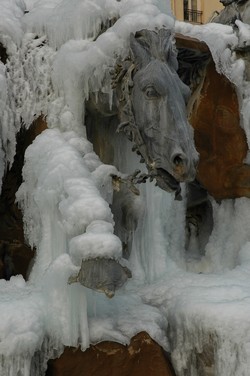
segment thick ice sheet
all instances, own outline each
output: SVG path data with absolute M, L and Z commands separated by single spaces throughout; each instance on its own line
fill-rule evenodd
M 113 193 L 110 173 L 119 173 L 114 166 L 104 165 L 93 151 L 92 145 L 86 140 L 84 128 L 84 102 L 91 92 L 101 91 L 108 94 L 112 105 L 112 94 L 109 70 L 114 66 L 117 54 L 124 58 L 128 52 L 128 37 L 131 31 L 173 25 L 173 20 L 170 16 L 170 3 L 151 0 L 105 1 L 105 11 L 101 8 L 102 1 L 27 0 L 25 5 L 21 0 L 11 1 L 0 0 L 0 10 L 6 17 L 1 17 L 0 36 L 8 51 L 9 60 L 6 66 L 0 65 L 0 104 L 1 122 L 0 179 L 7 162 L 12 163 L 15 152 L 15 136 L 20 128 L 20 116 L 27 128 L 40 114 L 47 116 L 48 128 L 27 150 L 23 175 L 24 181 L 16 197 L 23 210 L 26 236 L 29 243 L 37 248 L 37 255 L 28 284 L 19 276 L 7 281 L 0 281 L 0 300 L 1 314 L 0 335 L 1 375 L 16 376 L 20 370 L 23 376 L 41 376 L 46 368 L 46 360 L 61 353 L 63 345 L 86 347 L 102 340 L 114 340 L 125 344 L 137 332 L 145 330 L 168 351 L 172 351 L 173 362 L 179 375 L 184 375 L 188 366 L 196 376 L 195 353 L 201 353 L 211 346 L 215 351 L 215 374 L 222 376 L 249 376 L 250 247 L 249 219 L 250 207 L 248 199 L 228 200 L 219 205 L 214 202 L 214 229 L 207 246 L 205 256 L 198 259 L 187 258 L 185 247 L 185 202 L 174 202 L 172 196 L 148 183 L 141 190 L 141 198 L 135 203 L 139 221 L 134 235 L 132 253 L 129 261 L 121 261 L 132 270 L 133 278 L 111 300 L 78 284 L 68 285 L 68 277 L 79 270 L 81 259 L 103 255 L 118 259 L 121 254 L 121 242 L 113 233 L 114 221 L 109 207 Z M 248 29 L 239 22 L 240 40 L 231 27 L 216 24 L 197 26 L 176 22 L 175 30 L 205 41 L 209 45 L 218 70 L 237 85 L 242 108 L 242 124 L 249 140 L 249 83 L 243 80 L 244 61 L 235 59 L 232 49 L 248 38 Z M 131 146 L 125 141 L 121 141 L 115 158 L 119 171 L 132 173 L 138 165 L 138 159 L 130 152 Z M 99 35 L 103 23 L 117 17 L 117 21 L 106 25 L 108 31 Z M 43 361 L 39 362 L 38 350 Z
M 77 284 L 68 285 L 68 278 L 78 271 L 83 258 L 96 257 L 121 258 L 121 241 L 113 233 L 114 221 L 109 207 L 113 194 L 111 174 L 120 174 L 115 167 L 102 164 L 94 152 L 92 146 L 86 139 L 83 125 L 84 115 L 84 102 L 88 97 L 89 91 L 94 92 L 101 89 L 109 93 L 111 103 L 112 95 L 108 71 L 115 64 L 116 56 L 128 54 L 128 39 L 130 32 L 143 28 L 160 27 L 164 24 L 173 25 L 173 19 L 159 9 L 169 9 L 169 5 L 160 4 L 156 1 L 119 2 L 107 1 L 104 9 L 101 1 L 89 2 L 85 1 L 28 1 L 24 3 L 18 0 L 7 3 L 0 0 L 0 5 L 9 15 L 8 22 L 3 23 L 1 36 L 9 57 L 6 67 L 1 65 L 1 106 L 2 116 L 1 137 L 3 150 L 0 154 L 0 173 L 2 178 L 7 161 L 12 163 L 15 152 L 15 137 L 21 126 L 20 118 L 26 128 L 41 114 L 45 115 L 50 129 L 42 133 L 27 150 L 23 172 L 24 182 L 17 193 L 17 200 L 24 214 L 26 240 L 37 249 L 37 254 L 27 283 L 20 277 L 12 278 L 10 282 L 2 281 L 0 303 L 3 312 L 0 330 L 1 344 L 1 375 L 16 376 L 20 370 L 22 375 L 42 376 L 48 359 L 61 353 L 63 346 L 81 346 L 83 350 L 92 343 L 107 339 L 128 343 L 132 335 L 145 329 L 167 349 L 168 344 L 165 336 L 167 321 L 156 308 L 145 305 L 137 294 L 118 292 L 112 301 Z M 103 23 L 109 31 L 98 37 Z M 114 18 L 118 18 L 117 23 L 110 22 Z M 9 25 L 13 26 L 10 33 Z
M 197 353 L 215 365 L 212 369 L 215 375 L 241 375 L 248 376 L 250 364 L 249 358 L 250 328 L 249 312 L 250 306 L 250 298 L 249 294 L 250 282 L 249 251 L 249 240 L 240 248 L 238 264 L 233 270 L 219 273 L 197 274 L 178 270 L 174 275 L 170 272 L 168 277 L 156 284 L 144 289 L 143 294 L 147 302 L 160 308 L 169 320 L 169 336 L 172 359 L 178 375 L 185 375 L 185 369 L 191 369 L 192 375 L 197 376 L 201 374 L 197 368 Z

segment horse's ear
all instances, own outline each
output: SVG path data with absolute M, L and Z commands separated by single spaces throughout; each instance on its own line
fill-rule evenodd
M 177 50 L 175 44 L 175 40 L 173 32 L 171 29 L 166 29 L 162 28 L 164 29 L 159 30 L 160 50 L 162 50 L 163 54 L 164 54 L 165 60 L 176 72 L 178 68 L 177 54 Z
M 134 34 L 130 33 L 130 47 L 133 54 L 135 63 L 141 68 L 149 63 L 151 54 L 150 53 L 150 48 L 149 46 L 144 39 L 136 38 Z

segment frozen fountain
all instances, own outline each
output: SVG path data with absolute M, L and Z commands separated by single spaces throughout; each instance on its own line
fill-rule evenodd
M 0 24 L 0 41 L 8 57 L 6 64 L 0 63 L 0 104 L 1 118 L 0 178 L 15 165 L 16 137 L 20 130 L 28 132 L 43 117 L 46 121 L 45 129 L 26 150 L 21 183 L 16 194 L 16 200 L 22 211 L 26 242 L 34 249 L 35 257 L 29 268 L 27 282 L 21 274 L 10 276 L 10 280 L 1 279 L 0 372 L 1 376 L 41 376 L 45 374 L 48 360 L 60 356 L 65 346 L 80 347 L 83 351 L 90 345 L 106 340 L 128 344 L 133 335 L 145 330 L 170 355 L 177 376 L 192 375 L 247 376 L 249 368 L 250 248 L 250 217 L 249 190 L 245 186 L 244 197 L 213 197 L 206 192 L 205 216 L 210 215 L 202 236 L 192 222 L 187 235 L 187 208 L 190 198 L 189 187 L 185 182 L 179 167 L 174 167 L 172 173 L 178 181 L 170 179 L 170 193 L 154 185 L 156 181 L 162 188 L 164 180 L 159 174 L 161 169 L 151 165 L 141 143 L 137 144 L 137 150 L 146 163 L 140 164 L 140 157 L 130 150 L 134 145 L 121 133 L 116 133 L 116 114 L 112 113 L 116 99 L 109 72 L 115 70 L 117 61 L 125 63 L 127 79 L 133 68 L 129 59 L 129 35 L 144 30 L 136 36 L 146 46 L 145 29 L 157 31 L 164 28 L 205 43 L 218 73 L 224 75 L 236 88 L 242 129 L 246 137 L 245 171 L 249 163 L 249 84 L 247 78 L 247 59 L 240 56 L 239 47 L 246 47 L 249 31 L 247 25 L 237 20 L 237 31 L 229 25 L 212 24 L 197 26 L 176 21 L 172 18 L 169 2 L 145 0 L 107 0 L 103 8 L 103 1 L 29 0 L 0 0 L 0 8 L 4 16 Z M 90 289 L 80 283 L 67 283 L 78 278 L 82 260 L 109 258 L 132 271 L 132 275 L 110 300 L 105 294 L 94 290 L 103 290 L 100 286 Z M 152 171 L 159 169 L 152 182 L 137 185 L 136 169 L 141 169 L 141 180 Z M 192 117 L 200 88 L 206 79 L 202 75 L 189 105 Z M 112 118 L 96 116 L 99 98 L 106 98 L 102 110 Z M 151 86 L 147 95 L 157 97 Z M 3 262 L 6 269 L 8 253 L 4 253 Z M 139 138 L 132 128 L 132 141 Z M 176 62 L 173 58 L 171 69 L 173 74 Z M 173 200 L 180 197 L 179 181 L 183 200 Z M 177 106 L 178 116 L 181 116 L 181 106 Z M 123 114 L 131 114 L 127 106 Z M 127 134 L 131 139 L 131 129 L 127 129 Z M 179 79 L 175 72 L 175 82 Z

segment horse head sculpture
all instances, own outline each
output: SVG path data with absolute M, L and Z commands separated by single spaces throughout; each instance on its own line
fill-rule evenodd
M 187 119 L 186 104 L 189 94 L 189 88 L 182 82 L 177 73 L 178 64 L 175 51 L 173 47 L 173 36 L 171 30 L 162 29 L 158 31 L 141 30 L 130 37 L 130 45 L 132 53 L 132 63 L 122 78 L 122 96 L 120 100 L 120 110 L 122 122 L 120 126 L 134 144 L 134 148 L 142 157 L 145 162 L 151 178 L 155 178 L 158 186 L 167 191 L 175 191 L 177 197 L 180 190 L 180 182 L 192 181 L 195 177 L 198 160 L 198 154 L 195 148 L 192 129 Z
M 235 21 L 238 20 L 248 24 L 250 23 L 250 4 L 249 0 L 221 0 L 219 1 L 223 4 L 225 8 L 221 10 L 221 11 L 216 17 L 212 19 L 212 22 L 227 24 L 233 26 L 237 28 L 236 24 L 235 26 Z
M 220 0 L 221 3 L 225 6 L 227 6 L 233 3 L 235 3 L 239 5 L 246 3 L 248 0 Z
M 117 227 L 116 231 L 118 236 L 122 235 L 124 243 L 127 247 L 126 258 L 130 253 L 130 237 L 137 225 L 138 206 L 133 212 L 135 198 L 129 193 L 138 194 L 137 190 L 132 183 L 144 182 L 148 177 L 156 180 L 156 184 L 163 190 L 175 192 L 175 198 L 180 200 L 180 182 L 188 182 L 194 180 L 198 161 L 198 154 L 195 148 L 192 129 L 187 119 L 186 106 L 189 95 L 189 88 L 182 82 L 177 73 L 178 66 L 177 59 L 177 54 L 174 48 L 173 35 L 171 31 L 167 29 L 156 31 L 142 30 L 130 36 L 130 56 L 117 63 L 112 79 L 114 99 L 111 108 L 108 94 L 101 92 L 91 94 L 87 106 L 88 115 L 86 119 L 88 137 L 91 141 L 96 142 L 95 146 L 104 161 L 106 157 L 112 158 L 114 145 L 112 141 L 115 134 L 114 130 L 123 131 L 133 144 L 132 150 L 136 151 L 147 166 L 148 172 L 137 177 L 136 172 L 124 179 L 112 174 L 114 186 L 117 190 L 119 198 L 118 205 L 115 205 L 115 197 L 113 197 L 112 209 Z M 110 259 L 101 258 L 93 260 L 91 264 L 83 262 L 79 274 L 70 278 L 69 283 L 79 282 L 88 287 L 103 292 L 110 297 L 114 295 L 116 288 L 120 287 L 132 275 L 124 267 Z M 106 130 L 100 126 L 100 115 L 103 123 L 108 125 Z M 108 144 L 103 141 L 108 136 L 112 139 Z M 125 183 L 122 190 L 120 186 L 121 182 Z M 120 199 L 123 194 L 127 199 Z M 121 226 L 122 234 L 118 233 Z M 117 126 L 117 120 L 121 122 Z
M 234 0 L 220 0 L 221 3 L 225 6 L 227 6 L 234 2 L 237 2 Z

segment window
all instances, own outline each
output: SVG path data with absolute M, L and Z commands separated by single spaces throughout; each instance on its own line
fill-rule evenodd
M 185 21 L 202 24 L 202 11 L 198 11 L 197 8 L 197 0 L 192 0 L 189 2 L 188 0 L 184 0 L 184 21 Z M 191 8 L 189 8 L 189 3 L 191 3 Z
M 191 0 L 191 8 L 192 10 L 196 10 L 197 12 L 197 0 Z
M 184 0 L 184 20 L 187 20 L 188 22 L 188 0 Z

